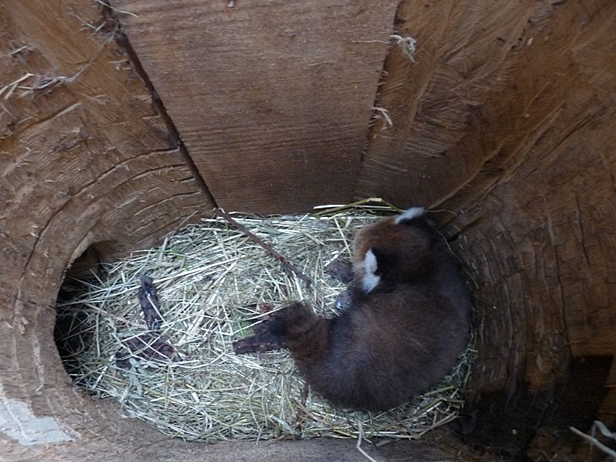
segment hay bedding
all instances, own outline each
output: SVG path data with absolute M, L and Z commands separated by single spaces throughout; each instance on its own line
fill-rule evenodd
M 316 311 L 326 316 L 334 315 L 334 301 L 345 286 L 324 273 L 324 267 L 339 257 L 350 259 L 352 238 L 356 230 L 379 219 L 379 213 L 390 208 L 359 208 L 337 210 L 323 215 L 283 216 L 267 218 L 235 218 L 243 225 L 275 248 L 313 281 L 310 289 L 262 248 L 221 218 L 207 219 L 200 224 L 188 226 L 167 237 L 161 247 L 133 253 L 128 259 L 103 265 L 103 276 L 93 282 L 78 281 L 80 295 L 58 305 L 59 320 L 70 323 L 71 327 L 58 344 L 68 350 L 63 357 L 74 383 L 100 398 L 116 397 L 127 416 L 142 418 L 166 434 L 190 440 L 212 442 L 234 438 L 251 439 L 378 436 L 415 439 L 434 427 L 455 419 L 461 404 L 461 391 L 468 369 L 467 353 L 453 372 L 434 390 L 401 407 L 382 413 L 351 411 L 335 407 L 306 389 L 288 353 L 283 351 L 237 356 L 233 353 L 232 341 L 251 334 L 251 327 L 263 317 L 258 306 L 272 303 L 276 309 L 293 300 L 306 300 Z M 146 328 L 137 298 L 141 277 L 144 273 L 152 277 L 158 291 L 163 319 L 161 339 L 175 349 L 179 358 L 164 363 L 131 358 L 129 370 L 117 367 L 115 356 L 124 342 L 145 332 Z

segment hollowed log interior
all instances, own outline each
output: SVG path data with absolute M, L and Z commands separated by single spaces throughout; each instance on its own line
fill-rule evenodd
M 92 400 L 71 386 L 54 342 L 55 306 L 66 271 L 90 270 L 93 258 L 114 258 L 156 244 L 166 233 L 210 213 L 213 207 L 256 213 L 305 212 L 315 205 L 379 196 L 401 207 L 420 205 L 439 211 L 434 217 L 469 271 L 476 299 L 477 362 L 472 371 L 466 416 L 458 430 L 439 439 L 440 450 L 410 444 L 373 449 L 375 457 L 403 455 L 426 461 L 428 452 L 444 450 L 451 459 L 487 450 L 510 456 L 582 457 L 585 446 L 567 429 L 572 426 L 586 432 L 595 418 L 612 427 L 616 400 L 613 362 L 616 318 L 616 149 L 616 7 L 612 0 L 566 1 L 375 1 L 154 2 L 147 0 L 116 0 L 110 9 L 90 1 L 7 0 L 0 5 L 0 351 L 0 442 L 18 459 L 74 460 L 128 456 L 138 460 L 172 454 L 179 460 L 298 459 L 309 452 L 322 460 L 357 460 L 356 441 L 319 440 L 258 445 L 236 442 L 202 446 L 168 440 L 143 424 L 120 418 L 117 404 Z M 404 48 L 413 37 L 415 50 Z

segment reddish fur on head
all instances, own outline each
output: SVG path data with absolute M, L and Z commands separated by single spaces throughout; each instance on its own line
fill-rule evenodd
M 435 237 L 422 209 L 412 208 L 403 214 L 385 219 L 364 228 L 357 235 L 354 242 L 354 269 L 356 279 L 365 292 L 370 292 L 380 286 L 386 287 L 404 282 L 419 281 L 427 276 L 431 270 L 430 249 Z

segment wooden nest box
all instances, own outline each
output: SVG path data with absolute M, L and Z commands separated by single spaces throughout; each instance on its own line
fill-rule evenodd
M 157 243 L 166 233 L 209 214 L 213 208 L 265 214 L 309 211 L 314 205 L 342 203 L 376 195 L 400 207 L 427 206 L 471 273 L 476 299 L 477 362 L 472 369 L 466 414 L 456 428 L 422 444 L 393 444 L 372 452 L 381 461 L 394 454 L 421 461 L 440 453 L 443 460 L 474 460 L 482 454 L 554 460 L 586 456 L 586 445 L 568 427 L 588 433 L 595 419 L 614 429 L 616 405 L 616 257 L 616 4 L 611 0 L 470 1 L 360 0 L 157 2 L 143 0 L 77 1 L 7 0 L 0 5 L 0 417 L 0 447 L 16 460 L 111 460 L 129 454 L 133 461 L 175 456 L 180 460 L 301 460 L 306 452 L 321 460 L 362 460 L 353 441 L 319 439 L 266 445 L 242 442 L 199 445 L 167 440 L 151 428 L 119 417 L 118 404 L 93 400 L 72 387 L 54 344 L 55 303 L 66 271 L 77 259 L 87 266 L 90 253 L 108 259 Z

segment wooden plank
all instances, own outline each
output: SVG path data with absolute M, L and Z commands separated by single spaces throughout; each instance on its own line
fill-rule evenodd
M 500 446 L 510 451 L 523 451 L 539 426 L 550 424 L 550 410 L 557 406 L 565 414 L 569 408 L 562 391 L 570 388 L 570 364 L 587 356 L 603 366 L 616 351 L 616 259 L 616 235 L 613 230 L 616 219 L 616 56 L 616 5 L 609 0 L 555 2 L 547 1 L 422 2 L 406 0 L 399 9 L 396 34 L 417 39 L 414 62 L 399 48 L 393 49 L 385 64 L 386 76 L 376 105 L 390 112 L 391 128 L 380 119 L 373 129 L 356 193 L 358 197 L 377 194 L 401 206 L 424 205 L 442 211 L 437 217 L 467 266 L 477 290 L 479 366 L 471 381 L 471 400 L 475 405 L 470 434 L 487 436 L 476 443 Z M 590 392 L 603 386 L 589 379 L 585 385 Z M 615 410 L 604 406 L 604 416 Z
M 524 104 L 508 85 L 524 67 L 521 54 L 533 53 L 535 48 L 525 45 L 537 30 L 526 27 L 533 13 L 535 1 L 432 1 L 406 0 L 401 4 L 396 21 L 396 34 L 402 37 L 411 37 L 416 40 L 416 52 L 411 60 L 402 46 L 393 48 L 385 63 L 385 73 L 377 105 L 389 113 L 392 125 L 381 119 L 373 127 L 357 190 L 357 197 L 377 194 L 404 206 L 411 203 L 419 203 L 428 206 L 455 192 L 470 180 L 486 159 L 501 147 L 503 139 L 516 126 L 517 135 L 524 133 L 523 123 L 530 123 L 518 114 L 521 109 L 510 111 L 506 104 Z M 489 98 L 495 107 L 489 113 L 485 103 Z M 541 120 L 541 115 L 533 113 L 537 120 Z M 529 91 L 523 86 L 518 92 Z
M 445 15 L 445 4 L 434 2 L 431 19 L 417 15 L 418 3 L 409 1 L 400 10 L 404 31 L 425 30 L 427 37 L 418 35 L 417 63 L 412 63 L 396 49 L 388 59 L 389 70 L 379 103 L 391 111 L 392 129 L 374 128 L 358 189 L 359 195 L 378 194 L 403 206 L 419 203 L 449 210 L 442 216 L 452 232 L 473 243 L 466 250 L 485 281 L 509 281 L 486 298 L 528 306 L 525 315 L 532 316 L 540 310 L 550 316 L 543 328 L 565 328 L 557 322 L 585 327 L 566 332 L 573 355 L 603 355 L 611 351 L 616 337 L 609 327 L 614 301 L 612 260 L 600 257 L 605 250 L 616 246 L 610 227 L 616 215 L 614 200 L 615 126 L 616 62 L 612 59 L 616 46 L 609 38 L 616 24 L 616 9 L 610 1 L 594 1 L 583 7 L 574 2 L 568 4 L 503 2 L 501 7 L 477 8 L 476 15 L 461 16 L 460 4 L 449 3 L 450 13 Z M 430 83 L 420 86 L 404 79 L 412 69 Z M 516 337 L 519 349 L 527 349 L 534 335 Z M 512 18 L 503 30 L 497 26 L 499 12 Z M 494 376 L 505 376 L 497 370 L 506 366 L 495 353 Z M 442 47 L 436 56 L 431 52 L 436 34 Z M 525 329 L 526 323 L 514 313 L 515 329 Z M 419 99 L 410 115 L 404 111 L 414 99 Z M 430 48 L 422 56 L 421 45 L 425 41 Z M 540 369 L 549 370 L 545 355 Z M 487 53 L 494 46 L 507 51 Z M 467 41 L 460 40 L 460 32 L 466 31 Z M 502 255 L 504 262 L 489 256 Z M 528 380 L 539 379 L 529 372 Z M 431 21 L 435 27 L 422 26 Z
M 397 2 L 392 0 L 358 0 L 342 2 L 335 0 L 232 2 L 117 0 L 113 6 L 133 14 L 120 16 L 131 44 L 181 135 L 197 167 L 219 205 L 227 209 L 267 213 L 307 210 L 316 204 L 350 202 L 367 136 L 368 125 L 393 22 Z
M 93 436 L 106 430 L 95 405 L 73 391 L 54 345 L 55 303 L 66 269 L 90 245 L 106 242 L 99 250 L 110 253 L 131 250 L 150 245 L 191 217 L 200 217 L 213 206 L 197 184 L 161 114 L 155 110 L 152 98 L 143 81 L 138 78 L 123 52 L 103 25 L 105 21 L 95 2 L 84 0 L 65 2 L 58 0 L 8 0 L 0 4 L 0 179 L 0 385 L 2 398 L 25 404 L 38 417 L 54 416 L 70 435 Z

